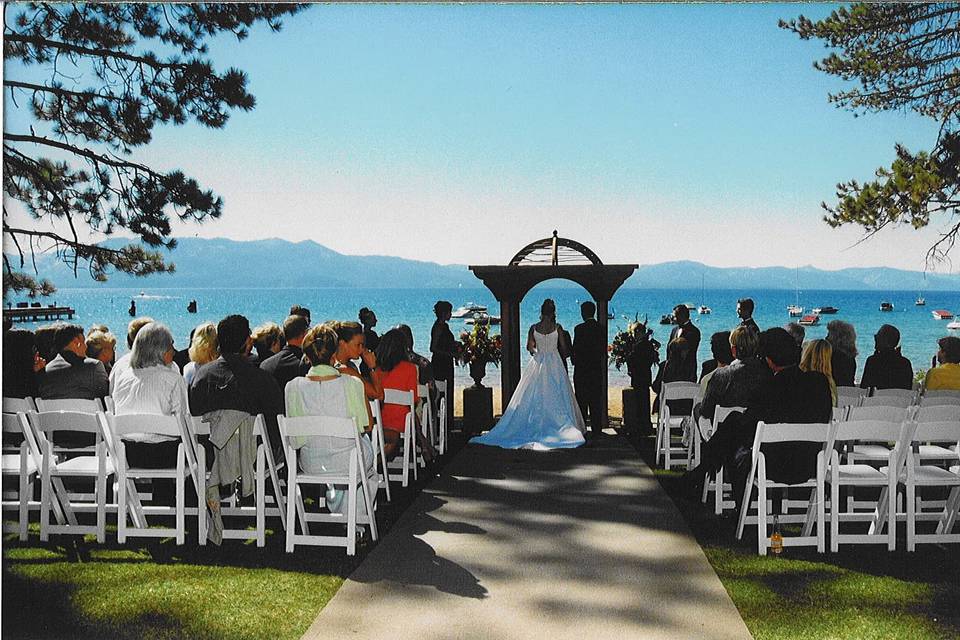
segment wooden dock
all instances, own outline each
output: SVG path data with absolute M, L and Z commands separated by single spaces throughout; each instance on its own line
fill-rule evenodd
M 57 320 L 65 318 L 72 319 L 76 312 L 74 308 L 63 306 L 58 306 L 50 305 L 45 307 L 39 306 L 9 308 L 3 309 L 3 318 L 15 322 L 34 322 L 52 320 Z

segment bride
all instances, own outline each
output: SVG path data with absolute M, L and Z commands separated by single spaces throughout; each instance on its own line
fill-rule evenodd
M 555 303 L 547 298 L 542 304 L 540 322 L 530 327 L 526 349 L 534 356 L 525 370 L 508 406 L 496 426 L 488 433 L 470 440 L 476 443 L 515 449 L 533 449 L 540 450 L 578 447 L 584 443 L 585 424 L 558 349 L 558 341 L 566 354 L 571 349 L 556 321 Z

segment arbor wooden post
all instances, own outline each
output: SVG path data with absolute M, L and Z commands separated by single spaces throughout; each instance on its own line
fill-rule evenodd
M 603 349 L 604 373 L 601 380 L 601 419 L 602 428 L 607 428 L 609 420 L 608 389 L 607 350 L 606 352 L 608 334 L 608 299 L 602 298 L 596 300 L 597 308 L 598 320 L 603 338 Z

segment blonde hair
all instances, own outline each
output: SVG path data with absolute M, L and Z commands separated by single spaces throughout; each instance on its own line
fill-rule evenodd
M 210 322 L 206 322 L 195 328 L 188 352 L 191 360 L 198 365 L 205 364 L 214 360 L 219 357 L 219 348 L 217 332 L 217 326 Z
M 102 331 L 98 329 L 91 332 L 86 338 L 87 354 L 89 358 L 97 358 L 100 353 L 108 346 L 115 348 L 118 339 L 111 333 L 107 331 Z
M 804 347 L 799 367 L 804 371 L 814 371 L 822 373 L 827 377 L 830 387 L 834 406 L 836 406 L 837 400 L 837 391 L 835 382 L 833 378 L 831 361 L 833 353 L 833 348 L 830 342 L 824 339 L 816 339 L 808 342 Z
M 301 347 L 304 354 L 312 365 L 329 364 L 331 360 L 337 351 L 339 344 L 339 339 L 334 323 L 325 323 L 313 326 L 305 335 Z
M 267 322 L 258 326 L 252 331 L 251 336 L 257 348 L 259 354 L 263 355 L 275 343 L 283 344 L 283 333 L 279 325 L 273 322 Z

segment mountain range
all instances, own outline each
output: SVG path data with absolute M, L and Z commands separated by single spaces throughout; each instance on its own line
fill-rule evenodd
M 238 241 L 220 238 L 204 239 L 178 238 L 178 246 L 168 257 L 176 266 L 176 272 L 138 278 L 125 274 L 112 274 L 107 283 L 96 283 L 82 269 L 79 278 L 74 278 L 71 269 L 48 254 L 37 256 L 37 265 L 41 276 L 51 279 L 59 288 L 103 286 L 121 287 L 260 288 L 286 288 L 304 286 L 315 288 L 353 287 L 364 288 L 478 288 L 483 286 L 464 265 L 442 265 L 432 262 L 385 256 L 359 256 L 342 254 L 311 240 L 295 242 L 279 239 Z M 852 268 L 830 271 L 812 267 L 714 267 L 691 261 L 674 261 L 641 266 L 625 283 L 625 287 L 666 289 L 741 289 L 863 290 L 960 291 L 960 276 L 894 269 L 886 267 Z M 129 239 L 113 238 L 103 243 L 114 248 L 128 243 Z

